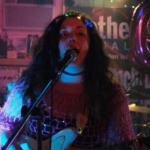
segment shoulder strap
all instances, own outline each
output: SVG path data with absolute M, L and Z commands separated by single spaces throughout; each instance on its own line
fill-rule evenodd
M 76 123 L 77 130 L 79 134 L 82 134 L 82 132 L 85 127 L 88 120 L 88 118 L 89 110 L 87 104 L 88 96 L 87 92 L 84 91 L 86 90 L 84 90 L 80 100 L 79 111 L 78 112 L 80 113 L 77 114 Z

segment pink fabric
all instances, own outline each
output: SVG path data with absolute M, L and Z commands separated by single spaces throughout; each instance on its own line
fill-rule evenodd
M 117 143 L 123 142 L 124 141 L 128 141 L 132 140 L 136 138 L 134 134 L 132 125 L 131 120 L 130 112 L 129 111 L 127 98 L 125 94 L 123 87 L 119 87 L 119 91 L 118 92 L 114 98 L 114 102 L 112 106 L 116 110 L 117 118 L 118 116 L 117 121 L 113 119 L 110 123 L 108 130 L 107 135 L 101 129 L 101 124 L 92 121 L 92 118 L 89 117 L 89 119 L 83 135 L 79 135 L 75 141 L 74 140 L 73 146 L 76 147 L 89 148 L 91 145 L 91 148 L 95 146 L 107 139 L 108 144 L 111 145 Z M 53 92 L 54 108 L 54 114 L 55 118 L 52 118 L 56 125 L 53 125 L 53 133 L 51 134 L 54 134 L 68 126 L 68 124 L 72 125 L 73 127 L 77 127 L 74 121 L 78 112 L 79 102 L 81 99 L 81 94 L 70 94 L 65 93 L 65 94 L 61 91 L 54 90 Z M 42 123 L 44 127 L 42 131 L 43 135 L 46 139 L 50 133 L 47 129 L 49 129 L 50 125 L 46 124 L 44 119 Z M 29 132 L 34 134 L 36 137 L 36 129 L 35 120 L 32 120 L 30 124 L 30 130 Z M 44 101 L 44 105 L 46 112 L 50 111 L 45 101 L 48 99 L 50 102 L 51 98 L 51 92 L 47 93 L 46 97 Z M 50 116 L 51 115 L 43 117 L 50 120 Z M 63 124 L 65 125 L 62 128 L 58 125 Z M 62 119 L 58 119 L 61 118 L 57 116 L 61 116 Z M 67 118 L 67 123 L 66 121 Z
M 79 102 L 81 97 L 81 93 L 79 94 L 71 94 L 60 92 L 62 91 L 53 90 L 53 113 L 54 117 L 61 118 L 69 119 L 70 118 L 76 118 L 76 116 L 79 110 L 79 106 L 80 104 Z M 44 100 L 42 101 L 44 101 L 44 105 L 46 109 L 46 110 L 50 115 L 50 109 L 48 108 L 52 105 L 50 105 L 51 99 L 51 92 L 48 92 Z
M 118 116 L 118 118 L 117 123 L 114 119 L 110 124 L 108 130 L 107 136 L 103 136 L 106 135 L 101 131 L 97 133 L 96 134 L 95 126 L 98 127 L 98 131 L 101 128 L 99 124 L 95 123 L 93 126 L 89 121 L 89 127 L 87 125 L 87 128 L 91 128 L 92 126 L 93 130 L 93 137 L 97 135 L 97 139 L 96 143 L 100 142 L 104 140 L 104 138 L 107 139 L 109 145 L 116 143 L 119 143 L 123 141 L 128 141 L 132 140 L 136 138 L 133 132 L 132 124 L 131 122 L 131 118 L 128 106 L 128 101 L 124 91 L 120 86 L 120 90 L 116 95 L 114 99 L 114 103 L 112 107 L 115 107 L 116 112 Z M 15 128 L 18 123 L 21 119 L 20 112 L 23 104 L 22 103 L 22 96 L 25 90 L 23 91 L 22 89 L 25 83 L 21 83 L 21 84 L 14 87 L 9 96 L 5 104 L 0 113 L 0 131 L 9 130 L 11 130 Z M 81 92 L 77 94 L 69 94 L 54 90 L 53 99 L 54 97 L 54 112 L 55 118 L 57 113 L 60 117 L 62 115 L 61 119 L 62 117 L 65 121 L 65 118 L 75 119 L 76 114 L 79 106 L 79 102 L 81 97 Z M 73 144 L 74 146 L 78 147 L 78 143 L 82 141 L 81 140 L 77 138 Z M 50 99 L 50 91 L 45 98 L 44 103 L 46 102 L 46 99 Z M 84 138 L 90 137 L 89 131 L 85 136 Z M 48 106 L 47 108 L 46 107 L 48 113 Z
M 116 95 L 114 99 L 114 105 L 116 112 L 118 116 L 117 122 L 111 122 L 108 131 L 108 137 L 109 135 L 108 142 L 109 144 L 118 143 L 125 141 L 129 141 L 134 139 L 136 138 L 133 131 L 133 127 L 132 125 L 131 118 L 128 105 L 128 101 L 123 88 L 120 88 L 120 90 Z

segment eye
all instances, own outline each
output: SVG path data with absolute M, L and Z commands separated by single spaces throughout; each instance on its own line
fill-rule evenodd
M 81 32 L 79 34 L 80 36 L 84 36 L 85 34 Z
M 61 33 L 60 36 L 63 37 L 67 35 L 67 33 Z

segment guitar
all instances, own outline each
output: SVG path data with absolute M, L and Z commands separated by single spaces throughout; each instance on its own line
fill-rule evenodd
M 69 150 L 73 141 L 74 141 L 78 134 L 78 133 L 76 129 L 72 127 L 73 128 L 67 128 L 63 130 L 52 136 L 51 150 Z M 33 139 L 23 135 L 22 134 L 19 138 L 19 141 L 18 141 L 23 150 L 37 150 L 37 145 L 36 140 Z M 49 146 L 50 140 L 48 139 L 49 140 L 44 140 L 42 143 L 42 150 L 50 150 Z
M 71 145 L 73 141 L 74 141 L 78 134 L 77 130 L 76 129 L 72 127 L 73 128 L 67 128 L 52 136 L 52 150 L 69 150 L 71 149 Z M 131 140 L 133 141 L 123 142 L 122 143 L 108 146 L 101 147 L 94 149 L 89 149 L 92 150 L 132 150 L 132 148 L 131 147 L 135 140 Z M 25 136 L 21 136 L 19 140 L 21 146 L 23 150 L 37 150 L 36 141 L 30 138 Z M 139 139 L 140 144 L 141 143 L 143 142 L 149 149 L 150 147 L 150 137 L 145 137 L 141 139 Z M 42 150 L 49 150 L 49 139 L 42 142 Z M 74 150 L 78 150 L 78 148 L 73 148 Z M 27 144 L 26 146 L 24 145 Z

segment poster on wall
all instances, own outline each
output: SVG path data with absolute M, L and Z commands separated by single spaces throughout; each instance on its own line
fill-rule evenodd
M 18 34 L 19 35 L 11 34 L 8 35 L 6 31 L 2 31 L 0 34 L 0 58 L 14 58 L 23 59 L 30 58 L 30 60 L 34 52 L 34 48 L 35 48 L 37 44 L 39 39 L 39 35 L 37 34 L 27 34 L 27 37 L 26 35 L 22 35 Z
M 26 37 L 22 37 L 19 35 L 10 35 L 7 40 L 8 44 L 7 45 L 7 58 L 25 58 L 24 55 L 25 54 L 27 53 L 27 47 L 26 45 L 27 41 Z
M 24 55 L 25 54 L 27 53 L 27 38 L 23 36 L 19 35 L 16 35 L 12 34 L 8 35 L 6 30 L 2 30 L 0 33 L 0 58 L 25 58 Z
M 128 57 L 128 52 L 130 48 L 129 41 L 129 30 L 130 22 L 134 8 L 112 8 L 90 7 L 83 7 L 75 6 L 73 7 L 66 7 L 64 12 L 68 12 L 72 10 L 79 12 L 81 12 L 89 16 L 94 22 L 99 33 L 105 44 L 105 51 L 112 61 L 111 66 L 111 70 L 114 74 L 117 80 L 122 84 L 125 89 L 130 104 L 134 104 L 146 107 L 150 107 L 150 93 L 149 95 L 150 87 L 150 75 L 146 74 L 139 73 L 129 62 Z M 139 126 L 134 126 L 140 121 L 137 119 L 142 119 L 138 117 L 137 116 L 137 112 L 131 111 L 130 112 L 132 119 L 133 127 L 135 134 L 142 131 L 142 132 L 146 134 L 148 132 L 143 129 L 145 128 L 139 128 Z M 146 122 L 150 121 L 150 116 L 147 112 L 147 114 L 141 114 L 143 120 Z
M 0 58 L 7 58 L 7 36 L 6 32 L 2 31 L 0 33 Z
M 129 29 L 131 17 L 134 9 L 132 8 L 112 8 L 90 7 L 81 7 L 75 6 L 77 7 L 66 7 L 65 12 L 69 12 L 71 10 L 81 12 L 89 16 L 94 22 L 101 37 L 104 41 L 105 45 L 105 51 L 112 61 L 111 66 L 111 70 L 115 75 L 118 81 L 123 85 L 126 90 L 126 92 L 132 93 L 132 98 L 137 98 L 138 96 L 142 98 L 150 98 L 149 89 L 150 91 L 150 77 L 146 74 L 142 75 L 135 69 L 130 65 L 128 58 L 128 51 L 130 47 L 129 44 Z
M 35 46 L 37 45 L 39 39 L 39 35 L 36 34 L 32 35 L 34 34 L 29 34 L 27 38 L 27 52 L 30 56 L 31 55 L 34 53 Z

